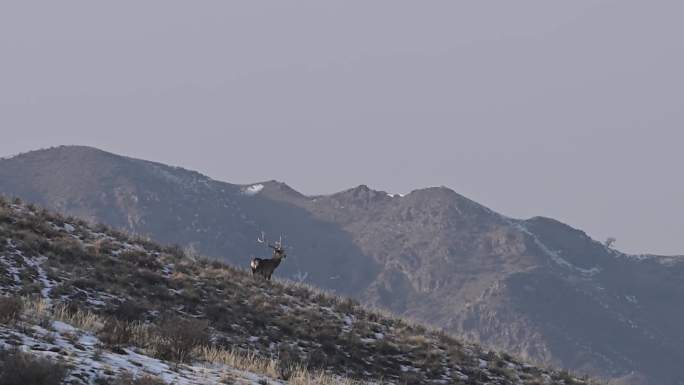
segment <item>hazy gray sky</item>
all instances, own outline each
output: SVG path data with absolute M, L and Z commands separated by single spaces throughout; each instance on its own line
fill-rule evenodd
M 631 252 L 684 253 L 684 179 L 680 170 L 684 162 L 684 53 L 682 49 L 684 2 L 678 1 L 337 1 L 105 1 L 0 1 L 0 156 L 61 144 L 85 144 L 124 154 L 196 169 L 215 178 L 239 184 L 277 178 L 308 194 L 329 193 L 363 183 L 395 193 L 433 185 L 447 186 L 508 216 L 523 217 L 542 215 L 560 219 L 598 239 L 615 235 L 618 248 Z

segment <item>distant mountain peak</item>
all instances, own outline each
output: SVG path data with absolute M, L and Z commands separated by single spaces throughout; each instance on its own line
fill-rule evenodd
M 259 189 L 259 194 L 262 194 L 272 199 L 290 201 L 296 201 L 305 200 L 308 198 L 284 182 L 272 179 L 270 180 L 253 184 L 247 188 L 257 189 L 259 185 L 263 187 Z
M 349 194 L 359 194 L 368 193 L 376 190 L 371 189 L 368 185 L 364 184 L 360 184 L 360 185 L 332 194 L 332 195 Z
M 353 188 L 331 195 L 330 198 L 337 200 L 351 206 L 360 206 L 365 207 L 370 204 L 387 201 L 392 198 L 386 193 L 387 192 L 374 190 L 364 184 L 362 184 Z
M 4 160 L 40 159 L 40 158 L 57 156 L 72 156 L 70 157 L 89 155 L 102 155 L 106 154 L 114 156 L 120 156 L 93 147 L 78 145 L 61 145 L 59 146 L 49 147 L 25 152 L 2 158 Z

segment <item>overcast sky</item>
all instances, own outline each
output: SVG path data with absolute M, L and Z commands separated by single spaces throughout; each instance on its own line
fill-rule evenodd
M 330 193 L 360 184 L 391 192 L 405 192 L 426 186 L 445 185 L 510 217 L 550 216 L 582 229 L 595 238 L 617 237 L 616 247 L 629 252 L 684 253 L 684 150 L 684 49 L 684 2 L 676 1 L 358 1 L 114 1 L 17 1 L 0 1 L 0 156 L 61 144 L 85 144 L 123 154 L 195 169 L 219 180 L 242 184 L 271 178 L 284 181 L 306 194 Z

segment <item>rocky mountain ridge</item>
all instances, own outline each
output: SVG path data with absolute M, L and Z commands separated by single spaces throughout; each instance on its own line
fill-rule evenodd
M 642 384 L 677 384 L 684 376 L 676 363 L 684 359 L 684 342 L 678 326 L 684 321 L 684 313 L 677 304 L 684 293 L 684 265 L 682 257 L 632 256 L 604 246 L 581 231 L 549 218 L 537 217 L 526 220 L 507 218 L 445 187 L 422 189 L 400 196 L 370 189 L 364 185 L 327 196 L 306 196 L 275 180 L 243 186 L 220 182 L 190 171 L 82 147 L 62 147 L 19 155 L 0 162 L 0 192 L 17 196 L 74 215 L 111 225 L 169 243 L 178 243 L 239 266 L 246 266 L 251 256 L 266 252 L 254 240 L 261 231 L 274 238 L 282 233 L 291 251 L 280 272 L 286 276 L 359 298 L 363 302 L 439 326 L 489 346 L 504 348 L 526 358 L 629 383 Z

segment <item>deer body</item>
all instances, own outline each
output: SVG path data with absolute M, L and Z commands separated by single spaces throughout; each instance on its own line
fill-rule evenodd
M 280 257 L 276 258 L 266 259 L 259 258 L 255 258 L 252 260 L 250 265 L 252 270 L 253 275 L 257 274 L 261 276 L 267 280 L 271 280 L 271 276 L 274 271 L 279 265 L 281 261 Z
M 273 255 L 271 259 L 253 258 L 250 264 L 252 275 L 260 275 L 269 282 L 274 271 L 279 265 L 282 259 L 286 256 L 285 251 L 282 245 L 282 240 L 273 245 L 269 244 L 269 247 L 273 249 Z M 263 240 L 258 239 L 259 243 L 264 243 Z

